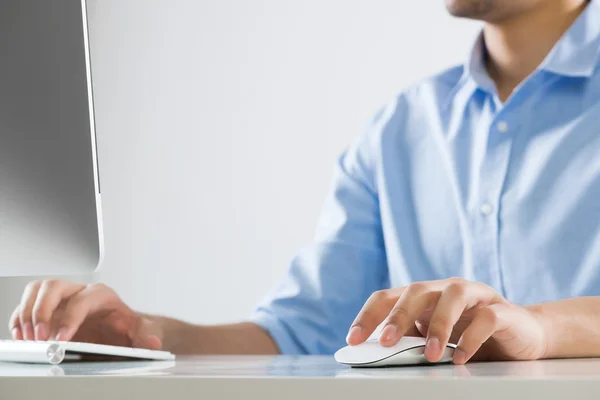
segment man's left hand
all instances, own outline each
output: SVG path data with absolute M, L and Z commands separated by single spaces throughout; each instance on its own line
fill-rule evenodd
M 544 328 L 539 316 L 526 308 L 511 303 L 486 284 L 455 278 L 442 280 L 414 283 L 408 286 L 375 292 L 368 300 L 350 328 L 347 340 L 349 345 L 357 345 L 365 341 L 385 319 L 386 322 L 379 337 L 380 345 L 391 346 L 395 344 L 404 336 L 420 335 L 427 338 L 425 356 L 429 362 L 436 362 L 441 359 L 444 349 L 449 341 L 458 345 L 452 360 L 457 364 L 463 364 L 472 359 L 481 360 L 529 360 L 542 358 L 546 349 Z

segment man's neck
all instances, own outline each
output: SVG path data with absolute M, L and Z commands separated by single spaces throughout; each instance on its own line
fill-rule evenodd
M 484 35 L 487 52 L 487 69 L 490 76 L 495 83 L 501 101 L 506 101 L 516 87 L 530 75 L 540 65 L 556 43 L 581 13 L 587 4 L 587 0 L 551 0 L 543 3 L 532 11 L 512 19 L 493 23 L 489 22 L 484 25 Z

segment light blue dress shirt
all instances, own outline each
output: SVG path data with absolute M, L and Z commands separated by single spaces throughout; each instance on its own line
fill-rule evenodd
M 344 345 L 348 329 L 367 298 L 376 290 L 456 276 L 487 283 L 512 302 L 522 305 L 557 300 L 577 296 L 600 295 L 600 77 L 598 54 L 600 47 L 600 1 L 592 1 L 539 67 L 503 105 L 483 65 L 484 43 L 479 35 L 468 62 L 408 88 L 377 114 L 367 130 L 339 159 L 330 192 L 318 224 L 315 240 L 292 260 L 288 274 L 254 311 L 250 320 L 265 328 L 273 337 L 283 354 L 331 354 Z

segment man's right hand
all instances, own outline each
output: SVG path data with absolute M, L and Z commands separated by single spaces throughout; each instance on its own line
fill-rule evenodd
M 14 311 L 9 321 L 9 329 L 14 340 L 51 340 L 84 342 L 158 350 L 162 348 L 162 334 L 157 323 L 130 309 L 110 287 L 100 283 L 85 285 L 59 280 L 29 282 L 25 289 L 20 303 Z

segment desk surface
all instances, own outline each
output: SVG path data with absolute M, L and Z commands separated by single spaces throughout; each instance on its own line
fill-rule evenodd
M 0 393 L 12 395 L 5 398 L 39 399 L 52 393 L 62 400 L 86 398 L 117 398 L 134 393 L 148 399 L 186 399 L 206 395 L 226 399 L 254 399 L 277 398 L 293 399 L 320 398 L 361 398 L 394 394 L 400 395 L 442 397 L 446 399 L 506 399 L 511 396 L 542 396 L 546 399 L 582 398 L 600 399 L 600 359 L 554 360 L 527 362 L 473 363 L 465 366 L 444 365 L 385 368 L 350 368 L 336 363 L 332 357 L 287 357 L 219 356 L 215 357 L 181 357 L 172 362 L 106 362 L 64 363 L 59 366 L 10 364 L 0 363 Z

